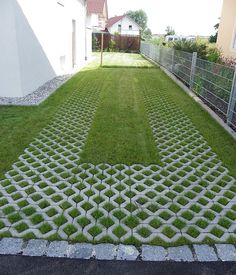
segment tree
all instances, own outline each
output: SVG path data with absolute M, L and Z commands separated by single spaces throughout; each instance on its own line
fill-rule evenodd
M 171 35 L 175 35 L 176 33 L 174 29 L 170 26 L 167 26 L 165 32 L 166 32 L 165 36 Z
M 218 35 L 219 23 L 217 23 L 214 27 L 216 31 L 215 35 L 211 35 L 209 39 L 209 43 L 216 43 L 217 41 Z
M 145 31 L 147 27 L 147 23 L 148 19 L 147 15 L 141 8 L 140 10 L 132 11 L 131 10 L 126 13 L 130 18 L 131 18 L 141 27 L 142 31 Z
M 152 39 L 152 30 L 151 32 L 150 28 L 147 28 L 143 33 L 143 39 L 148 40 Z

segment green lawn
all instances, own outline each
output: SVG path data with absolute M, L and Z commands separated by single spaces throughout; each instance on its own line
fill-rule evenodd
M 2 214 L 0 218 L 0 238 L 8 236 L 28 238 L 42 238 L 53 240 L 68 240 L 74 242 L 107 243 L 118 243 L 133 244 L 139 246 L 145 243 L 168 246 L 197 243 L 236 243 L 235 234 L 236 208 L 236 182 L 229 172 L 236 177 L 236 142 L 207 113 L 160 70 L 152 65 L 146 66 L 147 61 L 138 55 L 114 54 L 106 54 L 106 58 L 112 63 L 111 67 L 100 68 L 98 59 L 70 80 L 48 99 L 38 107 L 0 107 L 0 174 L 4 179 L 0 181 L 0 210 Z M 141 68 L 130 68 L 139 63 Z M 3 176 L 7 171 L 7 178 Z
M 81 156 L 81 162 L 94 164 L 105 163 L 113 164 L 122 163 L 129 165 L 136 163 L 140 163 L 145 165 L 155 163 L 160 163 L 159 157 L 147 116 L 144 104 L 144 100 L 137 76 L 137 69 L 103 69 L 101 77 L 103 84 L 100 95 L 100 103 L 86 143 L 85 148 Z
M 64 102 L 75 90 L 79 90 L 86 86 L 88 82 L 90 82 L 99 74 L 99 70 L 94 70 L 89 73 L 83 71 L 76 75 L 65 84 L 60 87 L 56 93 L 51 96 L 39 106 L 27 107 L 4 106 L 0 106 L 0 178 L 3 178 L 4 174 L 11 168 L 11 166 L 23 152 L 24 150 L 37 134 L 52 120 L 55 113 Z
M 107 84 L 107 88 L 110 92 L 115 93 L 109 87 L 114 79 L 118 85 L 125 85 L 119 79 L 120 74 L 125 77 L 124 69 L 120 68 L 115 69 L 107 68 L 102 69 L 98 67 L 99 61 L 99 54 L 95 53 L 96 61 L 65 84 L 54 94 L 38 107 L 8 107 L 0 106 L 0 178 L 2 178 L 5 172 L 9 170 L 11 166 L 24 149 L 33 139 L 38 134 L 41 129 L 49 123 L 57 109 L 74 90 L 79 90 L 90 82 L 95 80 L 99 83 L 104 82 L 104 75 L 110 75 L 106 78 Z M 133 85 L 137 87 L 144 82 L 152 89 L 165 84 L 166 91 L 173 99 L 185 112 L 190 118 L 208 141 L 210 145 L 230 171 L 232 175 L 236 176 L 236 142 L 196 103 L 183 92 L 177 85 L 158 69 L 146 69 L 140 70 L 129 71 L 129 79 L 134 79 Z M 115 54 L 105 53 L 104 62 L 105 65 L 131 66 L 139 64 L 141 66 L 154 66 L 138 55 L 126 54 Z M 140 115 L 139 117 L 142 121 L 148 131 L 146 134 L 150 142 L 150 147 L 146 147 L 148 153 L 152 147 L 152 139 L 149 133 L 150 130 L 146 123 L 146 118 L 142 119 Z M 84 154 L 83 158 L 91 158 L 91 150 L 86 147 L 86 155 Z M 91 135 L 95 135 L 95 129 L 98 125 L 98 120 L 96 120 L 91 131 Z M 106 115 L 102 111 L 103 107 L 101 105 L 97 115 Z M 156 153 L 149 154 L 149 158 L 153 157 L 157 162 Z M 142 111 L 142 105 L 140 102 L 141 95 L 139 93 L 139 107 Z M 88 142 L 93 143 L 92 136 L 90 136 Z M 105 98 L 108 91 L 104 90 L 103 95 Z M 94 161 L 97 162 L 100 157 L 95 157 Z M 133 133 L 139 131 L 137 126 Z M 111 157 L 108 152 L 107 158 Z M 140 140 L 138 147 L 142 144 Z M 127 157 L 129 160 L 134 158 Z M 134 145 L 136 142 L 130 142 Z M 134 140 L 138 140 L 135 136 Z M 96 150 L 93 147 L 92 151 Z
M 114 53 L 116 54 L 104 52 L 103 55 L 103 67 L 117 67 L 117 68 L 121 67 L 125 66 L 124 67 L 150 68 L 154 67 L 154 65 L 145 59 L 140 55 L 139 54 L 119 53 Z M 100 62 L 100 53 L 94 53 L 94 55 Z

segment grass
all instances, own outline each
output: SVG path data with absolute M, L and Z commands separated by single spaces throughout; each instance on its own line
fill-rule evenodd
M 90 72 L 83 71 L 76 75 L 62 86 L 51 96 L 39 106 L 27 107 L 5 106 L 0 106 L 0 175 L 0 179 L 3 178 L 5 173 L 10 170 L 12 164 L 17 161 L 18 157 L 35 137 L 37 136 L 41 129 L 45 127 L 53 118 L 60 105 L 79 87 L 81 89 L 95 78 L 97 74 L 100 74 L 100 70 L 94 70 Z
M 67 237 L 73 236 L 74 241 L 89 241 L 85 237 L 86 229 L 91 242 L 113 242 L 111 236 L 105 235 L 99 240 L 99 235 L 105 230 L 112 233 L 125 244 L 142 244 L 132 236 L 125 239 L 126 233 L 135 232 L 141 237 L 148 238 L 153 230 L 159 230 L 170 239 L 183 230 L 192 238 L 196 237 L 212 223 L 224 207 L 230 207 L 209 233 L 218 238 L 236 221 L 236 205 L 231 206 L 229 202 L 235 198 L 236 186 L 228 184 L 232 179 L 226 176 L 211 188 L 214 178 L 224 173 L 224 168 L 218 168 L 204 179 L 204 174 L 214 166 L 214 161 L 203 165 L 200 170 L 195 170 L 198 165 L 214 153 L 209 152 L 198 159 L 194 158 L 205 150 L 196 148 L 193 152 L 193 156 L 186 156 L 185 163 L 191 161 L 184 169 L 180 160 L 160 173 L 151 166 L 145 173 L 134 175 L 134 169 L 138 173 L 142 167 L 137 164 L 124 172 L 124 164 L 117 165 L 115 170 L 105 164 L 99 166 L 103 171 L 84 163 L 81 169 L 61 159 L 59 163 L 72 171 L 72 175 L 57 166 L 57 162 L 49 164 L 59 176 L 47 171 L 40 163 L 33 163 L 34 171 L 28 170 L 22 161 L 16 164 L 32 178 L 33 185 L 25 180 L 15 171 L 10 172 L 21 188 L 25 189 L 26 195 L 42 209 L 41 215 L 26 201 L 8 179 L 0 182 L 14 202 L 15 207 L 10 205 L 8 199 L 1 198 L 0 204 L 7 219 L 20 234 L 27 230 L 26 239 L 33 235 L 27 228 L 25 217 L 44 234 L 50 234 L 52 225 L 62 229 Z M 0 175 L 4 173 L 33 138 L 53 117 L 55 112 L 71 93 L 73 89 L 78 91 L 78 97 L 81 90 L 85 93 L 97 88 L 100 98 L 97 111 L 82 156 L 82 162 L 99 163 L 147 164 L 160 162 L 159 156 L 147 116 L 150 111 L 145 109 L 143 92 L 147 91 L 147 96 L 156 96 L 159 90 L 166 93 L 166 99 L 173 102 L 192 120 L 194 125 L 201 133 L 234 175 L 236 170 L 235 142 L 216 122 L 180 89 L 160 70 L 152 66 L 146 69 L 146 61 L 142 59 L 141 68 L 124 68 L 126 61 L 123 55 L 105 55 L 112 58 L 106 68 L 99 68 L 93 65 L 74 77 L 46 101 L 38 107 L 0 107 L 0 117 L 10 111 L 18 117 L 11 120 L 7 115 L 0 122 L 6 135 L 0 142 L 0 152 L 5 148 L 4 155 L 0 154 Z M 192 243 L 182 237 L 170 245 L 157 238 L 152 239 L 151 243 L 165 246 Z M 51 149 L 41 147 L 42 152 L 48 152 L 56 160 L 54 152 L 59 149 L 56 145 Z M 173 140 L 172 158 L 178 159 L 178 154 L 174 151 L 182 148 Z M 203 208 L 218 195 L 219 196 L 209 208 Z M 128 67 L 131 67 L 133 55 L 128 55 Z M 60 239 L 59 235 L 53 233 L 48 239 Z M 37 176 L 37 171 L 50 180 L 41 181 L 41 175 Z M 2 231 L 1 236 L 12 235 L 7 231 Z M 202 243 L 213 243 L 214 241 L 209 238 Z M 143 192 L 142 196 L 136 197 L 136 191 Z M 64 201 L 62 193 L 69 197 L 68 201 Z M 59 206 L 62 211 L 54 209 L 54 204 Z M 18 137 L 12 136 L 10 126 Z M 229 190 L 223 191 L 224 186 L 230 186 Z M 44 194 L 51 197 L 50 204 Z M 194 217 L 198 213 L 199 219 L 195 222 Z M 232 238 L 228 242 L 235 243 L 236 239 Z M 114 65 L 119 57 L 117 69 Z M 137 64 L 141 61 L 136 54 Z M 203 180 L 199 184 L 198 180 L 201 176 Z M 38 187 L 43 192 L 38 195 Z M 94 189 L 100 192 L 96 196 Z M 182 207 L 187 209 L 179 213 Z M 87 182 L 92 187 L 87 189 Z M 33 161 L 28 157 L 28 163 Z M 69 188 L 66 183 L 72 183 Z M 191 189 L 184 191 L 190 185 Z M 19 215 L 17 207 L 21 208 Z M 116 190 L 121 193 L 117 196 Z M 100 206 L 95 207 L 93 202 Z M 3 222 L 0 227 L 5 227 Z M 42 163 L 48 163 L 47 159 Z M 132 191 L 131 185 L 135 185 Z M 218 194 L 222 191 L 223 195 Z
M 109 53 L 104 53 L 103 56 L 103 68 L 119 68 L 123 67 L 130 68 L 151 68 L 155 66 L 143 58 L 138 54 L 117 53 L 113 54 Z M 100 54 L 98 53 L 93 54 L 98 58 L 100 58 Z
M 232 176 L 236 177 L 236 142 L 201 106 L 190 97 L 173 81 L 163 72 L 159 69 L 151 69 L 145 71 L 145 73 L 138 71 L 137 72 L 138 79 L 140 84 L 145 83 L 147 89 L 153 90 L 154 89 L 164 89 L 166 93 L 176 105 L 182 109 L 186 115 L 190 118 L 194 125 L 200 132 L 207 141 L 213 150 L 223 162 L 224 164 L 229 170 Z
M 100 78 L 104 83 L 100 96 L 100 103 L 98 108 L 84 149 L 81 156 L 81 162 L 97 164 L 102 163 L 106 163 L 113 164 L 122 163 L 130 165 L 134 163 L 147 164 L 157 163 L 160 164 L 160 159 L 155 144 L 151 129 L 148 120 L 142 96 L 142 90 L 138 84 L 138 80 L 136 76 L 136 70 L 130 69 L 103 69 L 104 76 Z

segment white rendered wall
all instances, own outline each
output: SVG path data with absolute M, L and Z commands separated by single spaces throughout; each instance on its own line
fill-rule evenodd
M 0 0 L 0 33 L 1 37 L 0 44 L 0 96 L 7 96 L 10 94 L 13 96 L 21 96 L 21 85 L 19 64 L 18 55 L 18 51 L 16 43 L 16 38 L 15 25 L 14 18 L 13 5 L 11 0 L 4 0 L 6 1 Z
M 23 96 L 33 91 L 43 84 L 57 75 L 71 73 L 73 69 L 72 62 L 72 20 L 76 20 L 76 66 L 81 67 L 85 62 L 85 56 L 90 54 L 86 41 L 86 12 L 84 0 L 78 0 L 62 1 L 65 3 L 64 7 L 58 4 L 59 0 L 0 0 L 0 27 L 2 24 L 2 17 L 4 14 L 2 7 L 8 5 L 7 2 L 11 2 L 12 6 L 11 11 L 8 7 L 8 17 L 11 13 L 11 24 L 8 24 L 8 34 L 4 36 L 6 43 L 11 45 L 10 38 L 15 32 L 15 39 L 13 43 L 17 49 L 16 54 L 18 57 L 18 66 L 11 66 L 8 63 L 6 66 L 11 68 L 4 77 L 5 88 L 0 90 L 0 96 L 5 96 L 9 97 L 18 96 Z M 6 80 L 9 74 L 17 74 L 17 71 L 20 76 L 20 89 L 14 90 L 15 83 L 11 83 Z M 2 52 L 2 43 L 0 43 L 0 51 L 1 55 L 6 56 L 6 64 L 11 52 L 5 47 Z M 0 33 L 2 37 L 2 28 Z
M 134 21 L 129 19 L 128 17 L 125 17 L 123 18 L 112 26 L 112 27 L 108 29 L 111 34 L 118 32 L 118 26 L 121 25 L 121 35 L 139 35 L 140 33 L 139 27 Z M 129 25 L 132 25 L 132 30 L 129 30 Z

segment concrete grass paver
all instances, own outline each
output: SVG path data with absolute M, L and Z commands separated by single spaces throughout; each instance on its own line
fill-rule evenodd
M 164 166 L 152 165 L 146 166 L 139 164 L 128 165 L 122 164 L 118 165 L 81 163 L 80 156 L 86 141 L 99 101 L 100 86 L 94 88 L 91 82 L 87 88 L 82 89 L 80 93 L 74 92 L 61 107 L 52 121 L 29 146 L 0 183 L 0 210 L 2 214 L 0 221 L 0 234 L 4 236 L 42 238 L 47 239 L 51 238 L 65 240 L 98 242 L 108 238 L 115 242 L 124 243 L 132 237 L 142 243 L 150 243 L 158 236 L 162 242 L 173 243 L 183 237 L 193 243 L 204 241 L 207 237 L 216 242 L 227 240 L 235 235 L 236 205 L 236 182 L 203 137 L 183 111 L 165 94 L 165 88 L 160 86 L 155 89 L 148 89 L 143 82 L 143 97 L 150 124 L 157 147 L 163 162 Z M 57 255 L 57 243 L 50 244 L 48 253 Z M 122 245 L 118 253 L 119 257 L 129 257 L 129 251 L 122 251 Z M 130 257 L 136 257 L 136 251 Z

